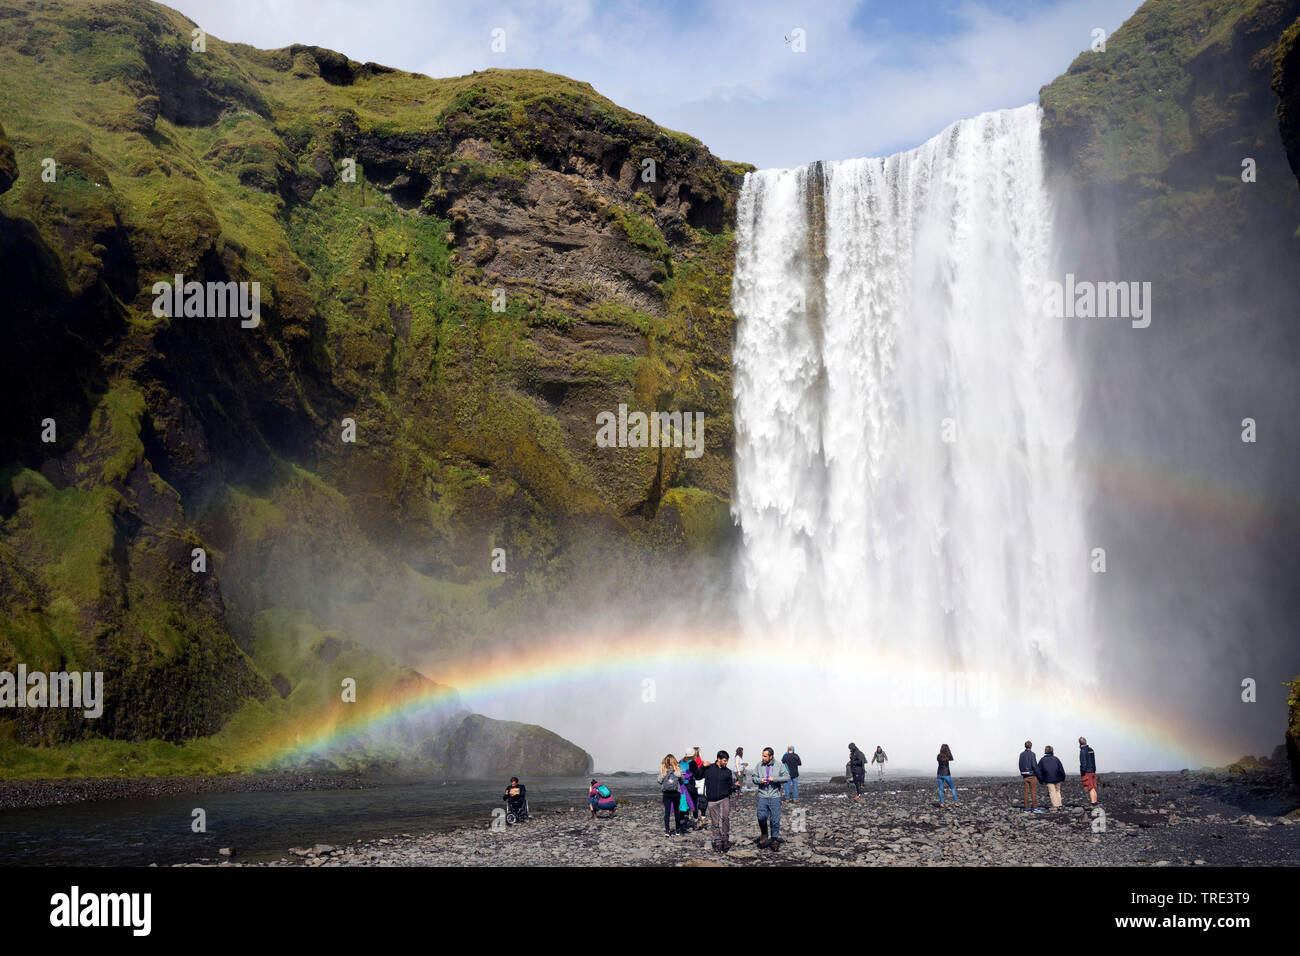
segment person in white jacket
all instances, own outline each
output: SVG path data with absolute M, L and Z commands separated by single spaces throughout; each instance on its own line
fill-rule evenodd
M 743 747 L 737 746 L 731 762 L 731 768 L 736 779 L 736 786 L 731 795 L 731 810 L 735 813 L 743 787 L 741 782 L 747 779 L 746 774 L 748 763 L 744 756 Z

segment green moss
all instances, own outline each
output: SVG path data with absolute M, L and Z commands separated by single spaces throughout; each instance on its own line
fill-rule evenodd
M 659 515 L 676 523 L 691 550 L 706 552 L 716 552 L 730 537 L 734 531 L 729 502 L 725 499 L 706 491 L 695 488 L 670 488 L 663 496 L 660 506 Z
M 611 205 L 608 209 L 607 213 L 623 232 L 631 245 L 648 253 L 670 267 L 672 259 L 671 251 L 657 226 L 649 219 L 633 211 Z
M 143 456 L 144 448 L 140 436 L 140 423 L 145 404 L 143 395 L 133 384 L 119 381 L 105 396 L 91 423 L 91 431 L 104 428 L 112 445 L 113 450 L 103 465 L 101 476 L 103 483 L 112 483 L 124 480 L 128 473 Z

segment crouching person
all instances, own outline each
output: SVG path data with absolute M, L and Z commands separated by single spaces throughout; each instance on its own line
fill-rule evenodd
M 590 814 L 593 819 L 597 815 L 597 810 L 615 812 L 617 803 L 609 787 L 600 783 L 596 779 L 591 779 L 589 787 L 589 798 Z

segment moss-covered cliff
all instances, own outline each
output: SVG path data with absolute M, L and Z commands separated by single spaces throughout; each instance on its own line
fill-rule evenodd
M 1272 87 L 1279 100 L 1278 108 L 1280 133 L 1291 167 L 1300 182 L 1300 19 L 1297 19 L 1284 33 L 1277 46 L 1272 79 Z
M 494 71 L 435 81 L 304 45 L 266 52 L 206 36 L 204 50 L 191 49 L 196 23 L 145 0 L 42 3 L 1 0 L 0 185 L 14 184 L 0 202 L 0 304 L 11 344 L 0 356 L 0 399 L 8 410 L 0 448 L 0 667 L 105 670 L 112 708 L 98 724 L 22 711 L 0 715 L 0 733 L 26 743 L 93 736 L 179 740 L 213 732 L 242 708 L 287 702 L 313 679 L 267 663 L 276 655 L 258 641 L 271 615 L 306 614 L 306 624 L 396 658 L 434 660 L 494 642 L 551 598 L 636 557 L 717 551 L 729 535 L 730 454 L 731 226 L 741 167 L 719 161 L 697 141 L 615 106 L 585 84 L 537 71 Z M 598 449 L 594 415 L 618 408 L 704 411 L 706 452 L 695 459 L 676 449 Z M 250 330 L 234 319 L 155 316 L 153 284 L 180 274 L 187 280 L 260 282 L 261 323 Z M 493 548 L 505 549 L 506 574 L 492 573 Z M 207 570 L 190 569 L 198 547 L 206 550 Z M 343 441 L 344 418 L 355 421 L 355 442 Z
M 1117 262 L 1128 263 L 1156 282 L 1165 314 L 1189 313 L 1206 300 L 1235 302 L 1256 315 L 1272 310 L 1277 300 L 1294 302 L 1295 282 L 1288 282 L 1275 299 L 1259 300 L 1250 291 L 1277 285 L 1272 257 L 1242 255 L 1242 237 L 1266 235 L 1282 248 L 1300 223 L 1300 200 L 1279 132 L 1279 117 L 1284 135 L 1297 108 L 1294 94 L 1280 102 L 1273 89 L 1276 64 L 1300 18 L 1300 0 L 1148 0 L 1108 39 L 1105 52 L 1083 52 L 1062 76 L 1042 89 L 1043 136 L 1054 173 L 1068 177 L 1086 210 L 1112 212 Z M 1252 163 L 1253 179 L 1243 182 L 1246 161 Z

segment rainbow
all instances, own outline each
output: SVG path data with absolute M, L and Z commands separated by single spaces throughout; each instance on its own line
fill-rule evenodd
M 747 680 L 776 682 L 799 678 L 825 681 L 833 672 L 914 673 L 920 670 L 932 674 L 963 670 L 955 661 L 923 658 L 882 648 L 836 654 L 832 666 L 797 642 L 757 647 L 726 631 L 680 633 L 626 634 L 616 638 L 596 634 L 542 641 L 498 658 L 432 661 L 417 668 L 437 681 L 394 690 L 371 704 L 336 705 L 326 713 L 290 723 L 255 751 L 255 765 L 277 765 L 328 752 L 359 736 L 377 735 L 464 701 L 501 700 L 528 692 L 569 693 L 592 681 L 626 678 L 639 682 L 643 674 L 709 668 L 709 673 L 742 673 Z M 1092 741 L 1128 741 L 1168 756 L 1171 766 L 1224 765 L 1237 757 L 1225 739 L 1216 740 L 1214 728 L 1189 726 L 1186 715 L 1161 711 L 1156 702 L 1120 699 L 1093 685 L 1070 690 L 1086 696 L 1087 734 Z M 1032 708 L 1044 705 L 1044 691 L 1006 686 L 1004 680 L 998 691 L 1002 700 Z

